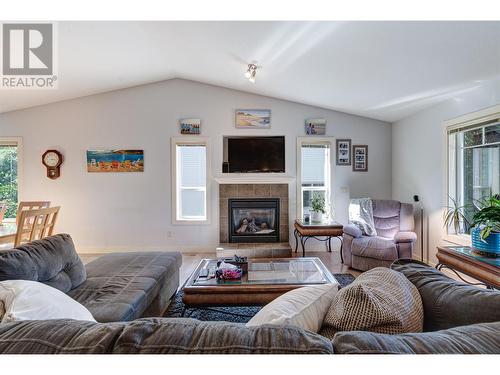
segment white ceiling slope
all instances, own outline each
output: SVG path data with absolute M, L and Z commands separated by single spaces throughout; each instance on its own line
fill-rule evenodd
M 471 90 L 500 75 L 500 22 L 58 22 L 58 90 L 0 90 L 0 112 L 4 112 L 137 85 L 174 78 L 184 78 L 360 115 L 387 121 L 395 121 L 463 91 Z M 259 67 L 256 84 L 251 83 L 242 76 L 248 62 L 256 62 Z

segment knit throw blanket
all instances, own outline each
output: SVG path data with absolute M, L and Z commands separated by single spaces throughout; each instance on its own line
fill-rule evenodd
M 349 222 L 357 226 L 362 232 L 364 234 L 368 236 L 376 236 L 377 234 L 374 224 L 372 200 L 369 198 L 358 198 L 350 200 L 349 211 Z

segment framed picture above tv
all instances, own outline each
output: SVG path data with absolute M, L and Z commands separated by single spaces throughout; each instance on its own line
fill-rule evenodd
M 235 113 L 235 127 L 243 129 L 267 129 L 271 128 L 271 110 L 267 109 L 238 109 Z

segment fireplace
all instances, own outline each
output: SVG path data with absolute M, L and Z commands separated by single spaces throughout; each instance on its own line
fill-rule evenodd
M 280 202 L 279 198 L 254 198 L 250 199 L 229 199 L 228 202 L 228 226 L 229 242 L 252 243 L 279 242 L 280 238 Z

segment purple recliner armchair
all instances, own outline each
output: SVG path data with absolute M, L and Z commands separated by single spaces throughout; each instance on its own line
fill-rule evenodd
M 377 232 L 377 236 L 365 236 L 357 226 L 350 224 L 343 227 L 343 241 L 342 252 L 344 263 L 349 266 L 358 270 L 365 271 L 380 266 L 389 267 L 394 260 L 401 258 L 412 258 L 413 245 L 417 238 L 416 233 L 413 232 L 414 226 L 413 205 L 392 200 L 372 200 L 374 221 L 375 227 Z

